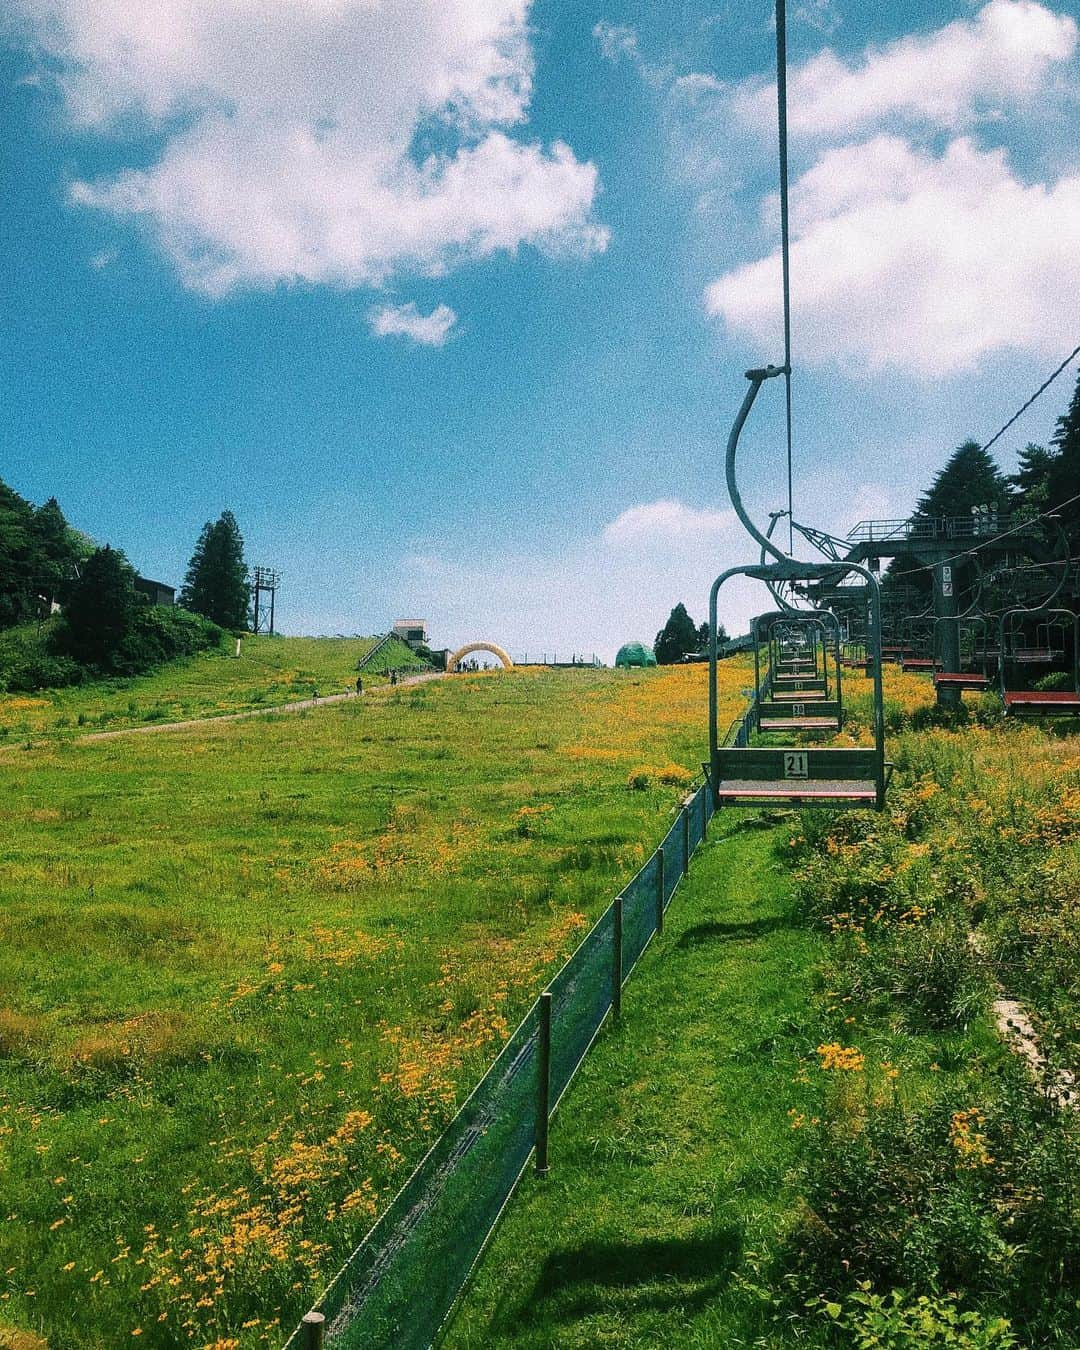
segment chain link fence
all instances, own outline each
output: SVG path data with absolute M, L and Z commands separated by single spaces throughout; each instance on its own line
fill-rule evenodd
M 289 1350 L 328 1343 L 333 1349 L 426 1350 L 437 1340 L 517 1183 L 534 1155 L 538 1170 L 547 1170 L 547 1123 L 610 1011 L 618 1012 L 623 983 L 663 921 L 663 914 L 705 833 L 714 808 L 706 784 L 688 797 L 659 848 L 612 902 L 519 1025 L 466 1102 L 358 1248 L 350 1256 L 313 1311 L 286 1343 Z

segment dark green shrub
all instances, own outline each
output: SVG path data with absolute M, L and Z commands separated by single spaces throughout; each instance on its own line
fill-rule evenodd
M 843 1296 L 860 1280 L 881 1291 L 898 1288 L 931 1295 L 960 1288 L 976 1299 L 990 1295 L 1017 1327 L 1035 1336 L 1053 1335 L 1059 1345 L 1080 1343 L 1080 1216 L 1075 1178 L 1075 1161 L 1080 1132 L 1075 1112 L 1057 1110 L 1033 1093 L 1020 1068 L 1011 1068 L 991 1103 L 947 1098 L 911 1107 L 898 1100 L 851 1114 L 835 1112 L 814 1130 L 804 1172 L 805 1217 L 792 1235 L 787 1256 L 794 1285 L 809 1295 Z
M 962 916 L 947 915 L 924 919 L 916 916 L 875 932 L 872 924 L 858 939 L 840 938 L 841 950 L 833 955 L 840 967 L 828 977 L 829 986 L 839 989 L 853 1004 L 890 1017 L 894 1023 L 911 1031 L 964 1028 L 988 1007 L 993 989 L 968 938 L 968 924 Z

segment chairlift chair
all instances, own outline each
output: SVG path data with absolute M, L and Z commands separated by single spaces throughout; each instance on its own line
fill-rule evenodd
M 726 580 L 739 575 L 767 581 L 811 579 L 835 574 L 836 564 L 788 562 L 730 568 L 714 582 L 710 595 L 709 779 L 716 808 L 725 804 L 757 806 L 783 804 L 812 807 L 882 809 L 892 766 L 886 764 L 884 752 L 884 725 L 877 581 L 866 568 L 845 562 L 843 568 L 861 574 L 870 588 L 870 655 L 874 665 L 874 747 L 832 747 L 719 745 L 717 674 L 717 597 Z
M 943 617 L 935 618 L 935 651 L 937 646 L 936 637 L 941 623 L 956 622 L 960 631 L 961 667 L 958 671 L 946 671 L 940 663 L 933 676 L 935 687 L 979 692 L 989 690 L 991 681 L 989 668 L 990 650 L 987 640 L 988 623 L 984 615 L 968 614 L 953 618 Z M 963 656 L 965 631 L 970 634 L 967 660 Z M 981 648 L 979 640 L 980 630 L 982 637 Z
M 999 666 L 999 689 L 1006 716 L 1055 716 L 1080 714 L 1080 613 L 1060 607 L 1031 610 L 1019 608 L 1007 610 L 1001 617 L 999 628 L 999 643 L 1001 651 Z M 1007 682 L 1009 666 L 1033 664 L 1026 658 L 1032 649 L 1008 645 L 1014 633 L 1011 627 L 1013 620 L 1025 616 L 1043 615 L 1045 620 L 1055 619 L 1064 632 L 1071 626 L 1073 645 L 1073 690 L 1008 689 Z
M 839 660 L 840 629 L 837 617 L 826 611 L 799 612 L 775 611 L 755 618 L 752 625 L 755 654 L 755 723 L 759 732 L 796 730 L 819 734 L 838 732 L 842 724 L 841 679 Z M 817 652 L 821 654 L 821 680 L 796 679 L 789 685 L 784 685 L 771 661 L 774 641 L 781 643 L 792 629 L 800 631 L 807 645 L 811 644 L 815 653 L 814 669 L 818 669 Z M 830 698 L 828 669 L 830 646 L 826 634 L 827 627 L 832 629 L 831 651 L 836 672 L 835 698 Z M 760 632 L 764 628 L 769 638 L 770 660 L 763 675 L 760 663 Z

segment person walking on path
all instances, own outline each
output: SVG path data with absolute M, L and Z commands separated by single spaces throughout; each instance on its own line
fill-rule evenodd
M 356 680 L 356 695 L 362 695 L 363 691 L 363 683 L 362 676 L 358 676 Z

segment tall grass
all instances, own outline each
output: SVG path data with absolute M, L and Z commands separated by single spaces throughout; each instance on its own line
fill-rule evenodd
M 45 1332 L 55 1346 L 274 1343 L 310 1301 L 479 1076 L 544 978 L 667 826 L 681 791 L 671 766 L 693 771 L 703 753 L 704 672 L 678 669 L 634 674 L 586 670 L 460 676 L 304 713 L 103 742 L 44 737 L 0 758 L 0 933 L 0 1324 Z M 726 667 L 724 703 L 735 715 L 746 670 Z M 199 699 L 198 675 L 221 669 L 207 661 L 188 669 Z M 353 652 L 332 656 L 347 669 Z

